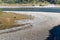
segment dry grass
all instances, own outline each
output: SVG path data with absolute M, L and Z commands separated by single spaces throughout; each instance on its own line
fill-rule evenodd
M 20 20 L 27 19 L 31 19 L 31 16 L 23 14 L 10 13 L 5 13 L 1 12 L 0 19 L 0 30 L 9 28 L 16 27 L 21 25 L 23 24 L 17 24 L 16 25 L 15 20 Z
M 32 6 L 32 4 L 31 3 L 25 4 L 17 4 L 19 3 L 14 4 L 10 4 L 4 3 L 0 3 L 0 6 Z
M 0 6 L 31 6 L 35 5 L 38 6 L 42 6 L 50 4 L 51 3 L 45 2 L 40 2 L 36 3 L 29 3 L 23 4 L 25 3 L 20 4 L 16 3 L 17 4 L 12 4 L 4 3 L 0 3 Z
M 27 19 L 31 19 L 31 15 L 20 14 L 12 13 L 2 13 L 0 16 L 1 17 L 7 18 L 11 18 L 17 20 Z

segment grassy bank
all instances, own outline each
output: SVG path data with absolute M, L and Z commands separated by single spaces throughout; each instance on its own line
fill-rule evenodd
M 0 30 L 9 28 L 16 27 L 21 25 L 21 26 L 26 24 L 17 24 L 16 25 L 15 20 L 20 20 L 27 19 L 31 19 L 31 16 L 30 15 L 20 14 L 12 13 L 0 12 Z

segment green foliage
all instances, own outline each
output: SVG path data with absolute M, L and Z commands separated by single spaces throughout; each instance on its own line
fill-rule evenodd
M 39 2 L 43 2 L 47 1 L 48 2 L 56 4 L 54 3 L 59 4 L 60 4 L 60 0 L 0 0 L 0 4 L 1 2 L 4 3 L 34 3 L 35 5 L 36 1 L 38 3 Z
M 0 17 L 2 13 L 2 10 L 0 10 Z
M 56 3 L 59 4 L 60 4 L 60 0 L 56 0 Z
M 0 4 L 2 1 L 3 0 L 0 0 Z

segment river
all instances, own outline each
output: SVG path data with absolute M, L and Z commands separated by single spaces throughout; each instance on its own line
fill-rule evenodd
M 0 8 L 2 11 L 24 11 L 29 12 L 27 11 L 32 12 L 53 12 L 60 13 L 60 7 L 47 7 L 49 8 L 45 7 L 33 7 L 29 8 L 27 7 L 23 8 L 19 7 L 21 8 Z

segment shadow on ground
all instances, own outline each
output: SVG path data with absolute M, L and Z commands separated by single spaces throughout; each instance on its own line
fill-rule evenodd
M 53 29 L 49 30 L 50 35 L 49 36 L 46 40 L 60 40 L 60 25 L 53 27 Z

